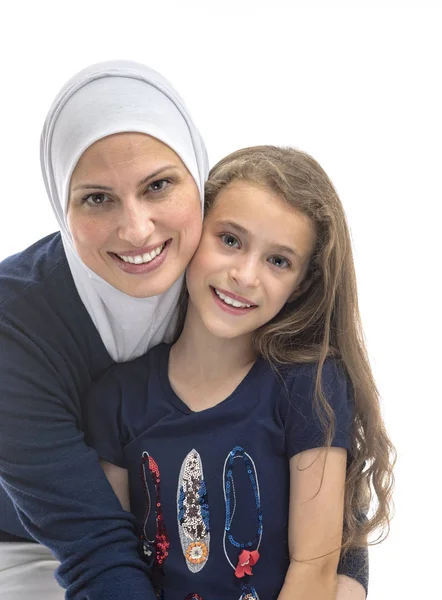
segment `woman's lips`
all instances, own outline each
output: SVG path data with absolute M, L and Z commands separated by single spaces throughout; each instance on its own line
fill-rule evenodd
M 159 254 L 147 262 L 142 262 L 137 264 L 123 260 L 118 254 L 111 252 L 108 253 L 120 270 L 124 271 L 126 273 L 136 275 L 142 275 L 150 272 L 160 267 L 165 260 L 170 246 L 171 240 L 167 240 Z M 154 252 L 160 245 L 156 244 L 148 247 L 133 251 L 121 253 L 121 256 L 129 257 L 133 258 Z

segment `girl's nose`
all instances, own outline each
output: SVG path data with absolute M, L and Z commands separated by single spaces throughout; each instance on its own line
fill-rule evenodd
M 259 264 L 252 256 L 241 261 L 235 262 L 230 271 L 230 276 L 240 287 L 249 288 L 253 288 L 258 286 L 260 282 L 259 277 Z

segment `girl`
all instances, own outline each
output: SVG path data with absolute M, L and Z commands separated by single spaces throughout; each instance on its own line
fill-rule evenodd
M 140 549 L 148 565 L 158 596 L 168 600 L 258 598 L 330 600 L 336 596 L 337 570 L 340 551 L 364 546 L 368 535 L 374 528 L 388 529 L 394 452 L 383 425 L 376 390 L 361 335 L 350 240 L 342 206 L 327 175 L 312 158 L 291 148 L 255 147 L 233 153 L 213 167 L 206 188 L 206 215 L 200 244 L 187 270 L 188 307 L 179 337 L 173 345 L 162 344 L 135 361 L 114 367 L 91 393 L 85 405 L 87 442 L 97 450 L 106 474 L 124 509 L 132 511 L 139 523 Z M 363 521 L 358 516 L 369 509 L 373 492 L 378 503 L 371 519 Z

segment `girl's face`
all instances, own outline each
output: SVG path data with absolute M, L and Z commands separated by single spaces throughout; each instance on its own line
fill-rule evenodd
M 147 135 L 136 133 L 121 133 L 101 139 L 87 149 L 78 162 L 71 178 L 67 220 L 77 250 L 84 263 L 94 272 L 120 291 L 135 297 L 148 297 L 164 293 L 184 271 L 200 240 L 202 225 L 200 197 L 196 183 L 181 160 L 170 147 Z
M 196 312 L 207 330 L 217 337 L 228 338 L 250 335 L 277 315 L 284 305 L 302 292 L 302 285 L 316 241 L 314 228 L 309 218 L 270 191 L 245 182 L 236 181 L 224 188 L 218 195 L 205 220 L 200 244 L 187 270 L 187 284 L 189 292 L 189 309 Z

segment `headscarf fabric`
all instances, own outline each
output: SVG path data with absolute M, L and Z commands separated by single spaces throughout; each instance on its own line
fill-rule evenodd
M 41 166 L 47 192 L 59 226 L 66 256 L 77 291 L 111 357 L 118 362 L 129 360 L 141 355 L 154 345 L 170 338 L 175 322 L 176 307 L 183 280 L 183 275 L 163 294 L 148 298 L 134 298 L 116 289 L 86 266 L 76 250 L 67 222 L 67 213 L 70 181 L 74 168 L 84 151 L 98 140 L 113 134 L 125 132 L 145 133 L 168 145 L 180 158 L 194 179 L 199 190 L 202 208 L 204 204 L 204 186 L 208 173 L 208 160 L 204 143 L 183 101 L 168 81 L 149 67 L 130 61 L 108 61 L 85 68 L 66 83 L 53 103 L 46 118 L 41 138 Z

